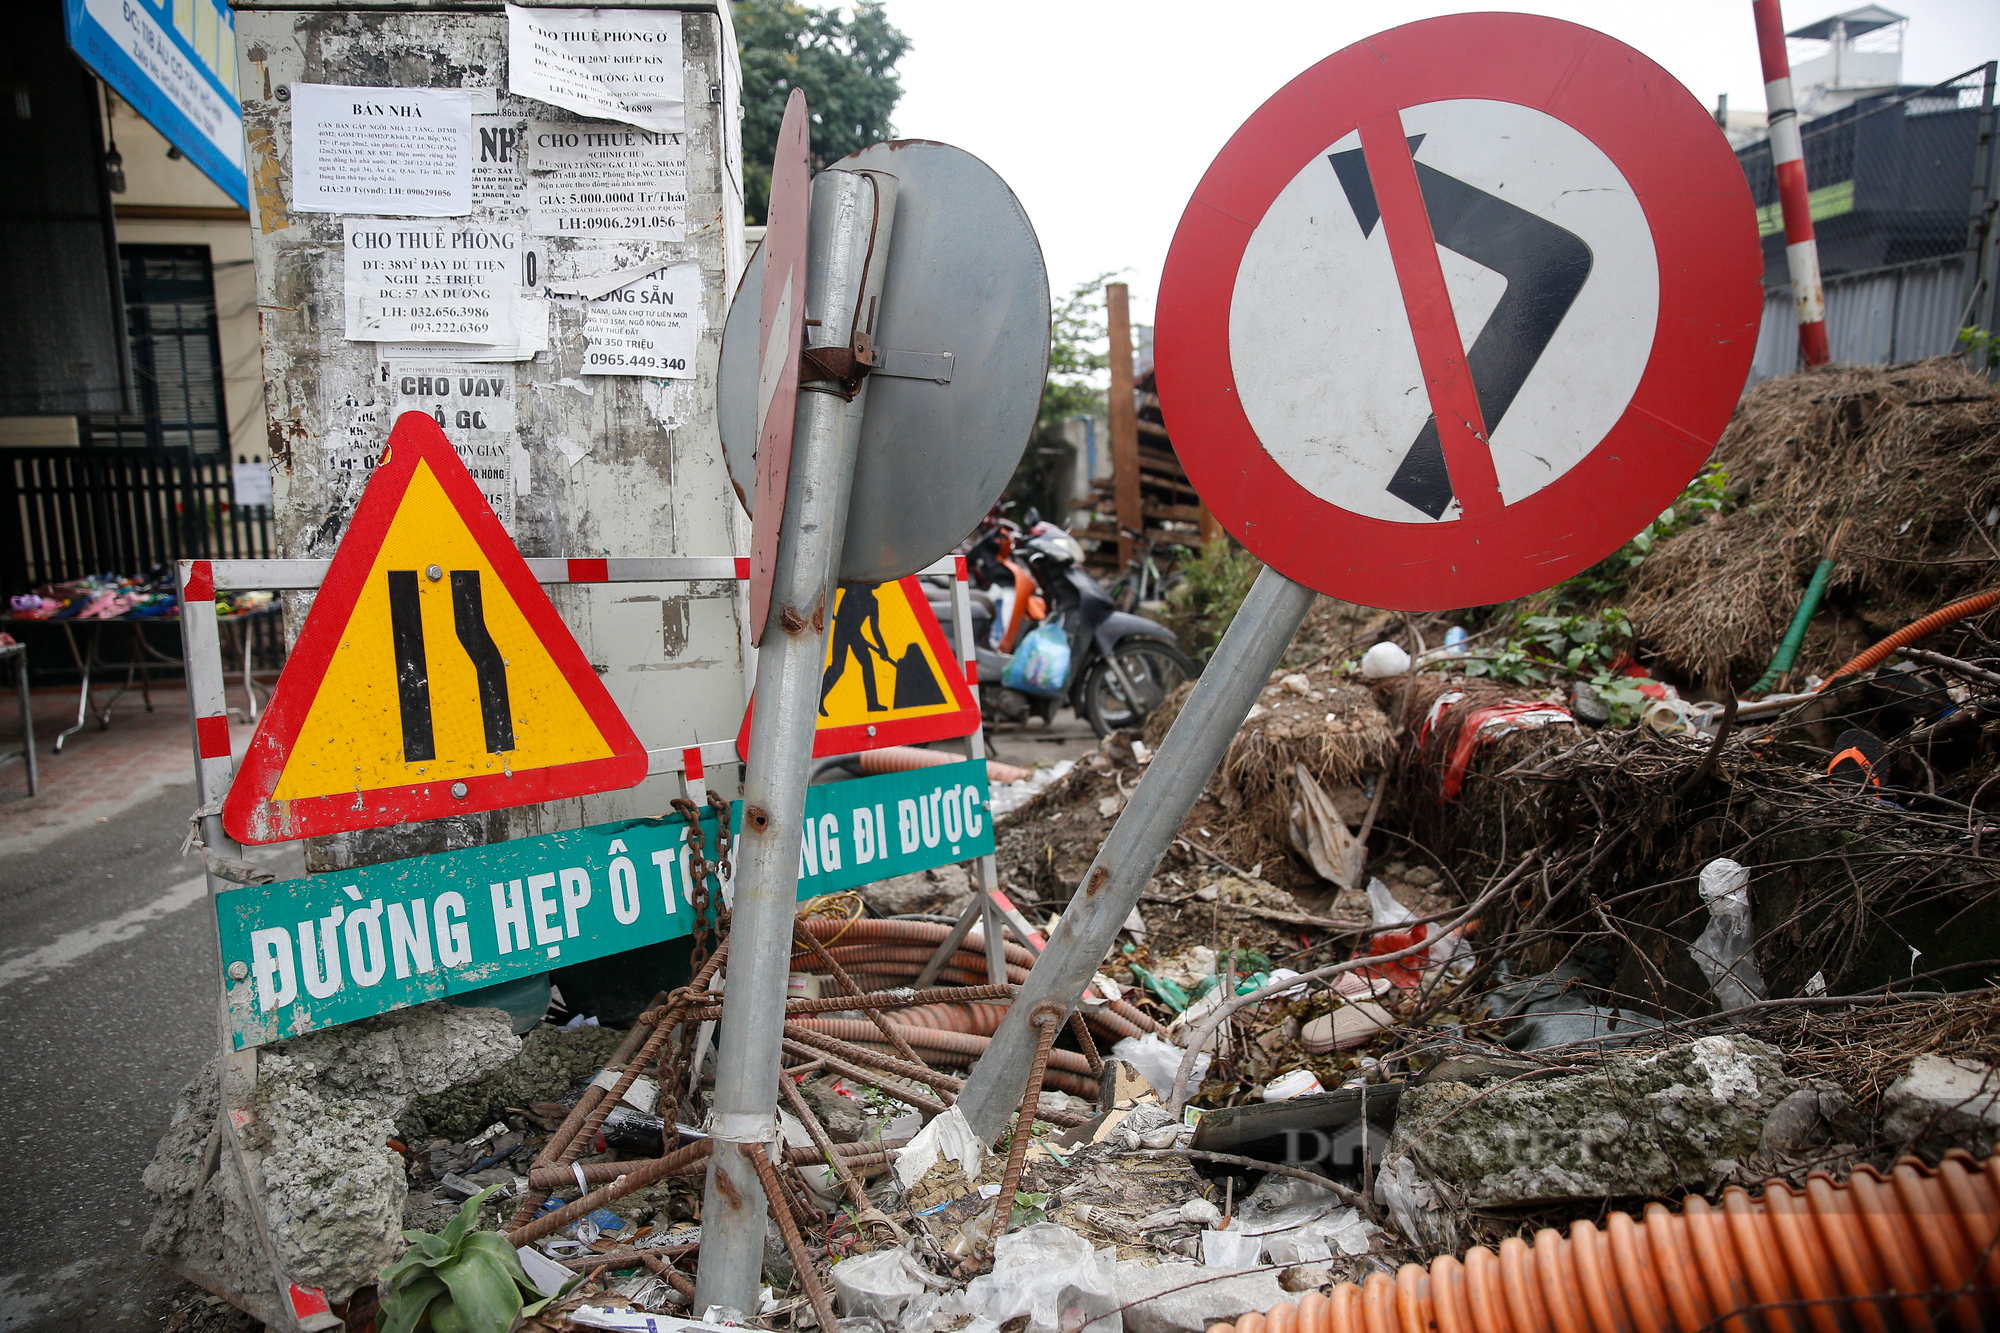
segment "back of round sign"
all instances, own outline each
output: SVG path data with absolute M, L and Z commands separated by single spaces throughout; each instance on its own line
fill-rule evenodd
M 883 171 L 898 178 L 896 214 L 876 338 L 879 365 L 870 379 L 839 578 L 849 582 L 881 583 L 910 575 L 947 553 L 972 530 L 1000 495 L 1026 447 L 1036 417 L 1049 354 L 1050 299 L 1040 247 L 1026 214 L 1005 182 L 977 157 L 949 145 L 907 139 L 873 146 L 833 164 L 833 169 Z M 749 264 L 725 325 L 718 378 L 719 423 L 731 477 L 747 506 L 753 493 L 761 266 Z

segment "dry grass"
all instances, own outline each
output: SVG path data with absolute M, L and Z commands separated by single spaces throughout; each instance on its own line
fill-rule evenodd
M 1872 1114 L 1888 1086 L 1904 1074 L 1918 1055 L 1927 1054 L 2000 1066 L 2000 990 L 1984 988 L 1945 996 L 1869 1004 L 1845 1010 L 1811 1009 L 1780 1009 L 1758 1016 L 1748 1030 L 1783 1050 L 1787 1070 L 1798 1077 L 1832 1079 Z
M 1747 494 L 1735 512 L 1664 540 L 1637 570 L 1625 604 L 1641 640 L 1674 668 L 1717 689 L 1755 679 L 1774 653 L 1820 558 L 1837 560 L 1827 600 L 1883 634 L 1961 594 L 1990 584 L 2000 563 L 2000 529 L 1986 520 L 2000 496 L 2000 401 L 1992 384 L 1952 358 L 1891 367 L 1832 367 L 1767 382 L 1748 390 L 1712 457 Z M 1800 668 L 1825 672 L 1838 662 L 1801 659 Z
M 1337 679 L 1325 670 L 1309 674 L 1313 692 L 1302 696 L 1279 684 L 1267 688 L 1259 700 L 1263 711 L 1245 723 L 1231 744 L 1220 768 L 1225 799 L 1258 805 L 1289 785 L 1295 765 L 1303 764 L 1318 782 L 1329 788 L 1354 782 L 1385 767 L 1396 756 L 1396 727 L 1378 705 L 1372 691 L 1357 681 Z M 1280 804 L 1289 807 L 1289 795 Z

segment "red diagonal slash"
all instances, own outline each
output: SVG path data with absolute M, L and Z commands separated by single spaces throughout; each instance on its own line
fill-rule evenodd
M 1433 412 L 1454 495 L 1467 518 L 1478 518 L 1498 513 L 1504 506 L 1486 432 L 1400 115 L 1393 110 L 1360 126 L 1362 145 Z

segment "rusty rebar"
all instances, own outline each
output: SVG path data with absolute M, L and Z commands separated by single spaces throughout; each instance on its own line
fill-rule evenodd
M 838 1323 L 833 1307 L 814 1269 L 810 1251 L 806 1248 L 790 1209 L 779 1202 L 784 1196 L 778 1173 L 762 1143 L 738 1144 L 739 1150 L 752 1164 L 764 1189 L 769 1209 L 779 1228 L 799 1282 L 804 1289 L 823 1333 L 833 1333 Z
M 694 1298 L 694 1285 L 692 1281 L 672 1267 L 665 1256 L 667 1252 L 636 1251 L 638 1258 L 652 1273 L 669 1283 L 691 1308 Z M 699 1249 L 695 1246 L 688 1249 Z
M 987 985 L 917 989 L 903 988 L 865 993 L 860 995 L 797 999 L 788 1001 L 785 1010 L 787 1017 L 803 1017 L 820 1013 L 850 1010 L 893 1009 L 943 1003 L 972 1003 L 1010 1000 L 1019 987 L 1011 983 L 1001 986 Z M 720 1005 L 710 1005 L 691 1010 L 682 1017 L 685 1022 L 711 1021 L 720 1017 Z
M 793 1079 L 781 1075 L 780 1088 L 798 1117 L 822 1152 L 825 1166 L 833 1170 L 841 1182 L 855 1211 L 854 1221 L 858 1227 L 864 1225 L 883 1228 L 899 1241 L 908 1239 L 908 1232 L 869 1200 L 864 1187 Z
M 533 1159 L 530 1174 L 536 1169 L 555 1165 L 558 1157 L 575 1138 L 584 1120 L 606 1091 L 595 1083 L 585 1088 L 578 1101 Z M 605 1068 L 621 1068 L 631 1063 L 633 1057 L 657 1027 L 658 1007 L 668 999 L 667 992 L 656 992 L 653 1003 L 642 1013 L 613 1053 Z M 510 1222 L 510 1226 L 521 1226 L 531 1219 L 547 1196 L 547 1191 L 530 1191 L 522 1200 Z
M 857 1216 L 871 1208 L 865 1190 L 842 1159 L 825 1127 L 791 1077 L 780 1077 L 779 1084 L 780 1092 L 804 1127 L 825 1156 L 825 1164 L 835 1172 L 856 1211 Z
M 1069 1026 L 1088 1064 L 1091 1076 L 1102 1078 L 1104 1063 L 1089 1029 L 1083 1012 L 1080 1008 L 1071 1012 Z
M 628 1060 L 612 1088 L 591 1108 L 580 1128 L 564 1149 L 558 1164 L 565 1164 L 575 1159 L 593 1139 L 603 1120 L 623 1096 L 642 1070 L 654 1061 L 696 996 L 705 995 L 710 981 L 727 958 L 729 941 L 725 938 L 690 980 L 668 1003 L 666 1012 L 659 1015 L 651 1034 L 636 1056 Z
M 695 972 L 688 985 L 672 995 L 657 991 L 653 1003 L 607 1062 L 606 1069 L 620 1068 L 621 1075 L 612 1094 L 594 1082 L 584 1090 L 576 1105 L 534 1159 L 530 1170 L 566 1164 L 581 1155 L 583 1146 L 590 1142 L 609 1107 L 591 1119 L 598 1106 L 609 1100 L 614 1106 L 638 1073 L 657 1054 L 679 1020 L 678 1015 L 703 993 L 726 957 L 728 944 L 726 938 Z M 528 1224 L 549 1194 L 531 1187 L 509 1223 L 517 1228 Z M 653 1019 L 650 1033 L 640 1034 L 647 1016 Z
M 784 1027 L 785 1035 L 809 1046 L 918 1082 L 945 1096 L 947 1104 L 963 1085 L 963 1080 L 939 1072 L 924 1064 L 913 1064 L 857 1044 L 847 1042 L 801 1025 L 787 1022 Z
M 909 1139 L 883 1139 L 878 1143 L 836 1143 L 840 1158 L 851 1167 L 881 1167 L 895 1160 L 897 1148 L 910 1147 Z M 784 1150 L 784 1161 L 793 1167 L 824 1167 L 826 1161 L 818 1149 L 799 1148 Z M 852 1153 L 847 1149 L 859 1149 Z
M 879 1071 L 802 1043 L 788 1036 L 783 1043 L 783 1049 L 793 1054 L 822 1060 L 833 1072 L 879 1090 L 930 1116 L 941 1114 L 948 1108 L 944 1102 Z
M 849 997 L 858 998 L 868 994 L 853 979 L 812 932 L 795 920 L 793 933 L 795 940 L 803 940 L 817 959 L 829 969 L 835 981 Z M 863 1006 L 862 1012 L 904 1060 L 926 1069 L 931 1067 L 884 1018 L 877 1007 Z
M 1027 1146 L 1032 1138 L 1032 1127 L 1040 1108 L 1041 1089 L 1054 1039 L 1068 1019 L 1061 1007 L 1050 1002 L 1038 1005 L 1029 1020 L 1038 1028 L 1037 1042 L 1030 1067 L 1027 1085 L 1011 1136 L 1009 1152 L 996 1203 L 996 1213 L 991 1234 L 991 1243 L 997 1254 L 997 1243 L 1007 1230 L 1024 1165 Z
M 526 1223 L 512 1228 L 508 1234 L 509 1242 L 517 1247 L 550 1234 L 612 1201 L 704 1161 L 713 1149 L 713 1140 L 703 1139 L 660 1158 L 630 1164 L 630 1171 L 601 1188 L 587 1192 L 571 1203 L 534 1217 Z

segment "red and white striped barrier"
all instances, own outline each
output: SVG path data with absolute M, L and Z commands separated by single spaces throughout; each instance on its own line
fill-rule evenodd
M 1808 367 L 1826 364 L 1830 358 L 1825 323 L 1825 301 L 1810 206 L 1801 140 L 1779 0 L 1751 0 L 1767 97 L 1769 136 L 1785 236 L 1788 268 L 1792 283 L 1803 360 Z

